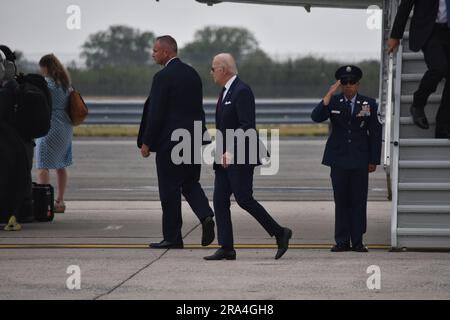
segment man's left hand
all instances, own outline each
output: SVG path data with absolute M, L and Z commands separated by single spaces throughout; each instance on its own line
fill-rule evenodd
M 371 173 L 376 171 L 377 165 L 371 164 L 369 164 L 368 168 L 368 172 Z
M 150 155 L 151 154 L 149 148 L 146 144 L 142 144 L 141 150 L 141 154 L 144 158 L 148 158 Z

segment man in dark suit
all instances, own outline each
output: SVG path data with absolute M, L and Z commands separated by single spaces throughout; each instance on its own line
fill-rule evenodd
M 218 100 L 216 111 L 216 122 L 217 136 L 223 137 L 223 142 L 216 138 L 216 161 L 214 165 L 215 175 L 214 198 L 213 200 L 217 223 L 219 248 L 213 255 L 205 257 L 206 260 L 236 260 L 236 254 L 234 246 L 230 207 L 230 198 L 233 193 L 239 206 L 251 214 L 263 227 L 270 235 L 276 237 L 278 248 L 275 259 L 279 259 L 287 250 L 292 233 L 290 229 L 281 227 L 253 197 L 253 176 L 255 166 L 260 164 L 258 153 L 259 140 L 256 133 L 255 116 L 255 99 L 251 89 L 237 77 L 237 68 L 234 58 L 229 54 L 219 54 L 213 60 L 211 70 L 214 82 L 223 88 Z M 227 136 L 226 130 L 233 132 L 240 129 L 241 133 L 252 135 L 257 138 L 238 142 L 238 135 Z
M 436 138 L 450 138 L 450 82 L 448 78 L 450 70 L 450 0 L 402 0 L 395 19 L 388 44 L 388 48 L 389 52 L 393 52 L 399 45 L 399 40 L 403 38 L 404 31 L 411 11 L 414 6 L 414 12 L 411 21 L 409 41 L 411 50 L 416 52 L 422 49 L 428 69 L 421 81 L 418 89 L 414 94 L 414 98 L 410 110 L 415 124 L 422 129 L 428 129 L 429 125 L 424 112 L 424 108 L 430 95 L 436 91 L 438 85 L 443 78 L 447 78 L 442 96 L 440 106 L 436 118 L 436 130 L 435 134 Z
M 202 224 L 202 245 L 206 246 L 213 242 L 215 236 L 214 229 L 213 212 L 199 182 L 201 169 L 201 161 L 192 161 L 198 158 L 194 155 L 200 153 L 202 142 L 195 143 L 194 122 L 200 121 L 205 132 L 205 114 L 203 109 L 202 84 L 200 77 L 194 69 L 181 61 L 177 56 L 177 43 L 171 36 L 161 36 L 154 42 L 153 57 L 156 63 L 165 67 L 155 74 L 149 96 L 144 106 L 143 114 L 137 142 L 143 157 L 148 157 L 151 151 L 156 153 L 156 163 L 160 198 L 163 214 L 163 240 L 159 243 L 151 243 L 150 248 L 183 248 L 182 234 L 181 193 L 183 195 Z M 189 132 L 191 139 L 191 161 L 178 164 L 174 163 L 172 156 L 172 149 L 181 141 L 172 141 L 171 137 L 173 132 L 178 129 L 183 129 Z M 198 149 L 194 149 L 194 145 L 200 145 Z
M 378 107 L 374 99 L 360 95 L 358 91 L 362 72 L 357 66 L 344 66 L 337 70 L 335 76 L 337 80 L 323 99 L 313 111 L 311 117 L 314 122 L 321 122 L 331 119 L 331 133 L 326 144 L 322 164 L 331 167 L 331 178 L 334 192 L 335 210 L 335 237 L 336 245 L 332 247 L 333 252 L 349 251 L 368 252 L 363 243 L 363 235 L 366 231 L 368 183 L 368 174 L 375 171 L 377 166 L 380 162 L 382 141 L 382 127 L 378 117 Z M 342 94 L 334 95 L 339 88 L 342 88 Z

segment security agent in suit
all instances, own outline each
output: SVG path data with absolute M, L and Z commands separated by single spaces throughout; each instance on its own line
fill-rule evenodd
M 331 133 L 326 144 L 322 164 L 331 167 L 331 178 L 334 192 L 335 210 L 335 237 L 336 245 L 332 248 L 333 252 L 347 251 L 352 250 L 360 252 L 368 252 L 363 243 L 363 235 L 366 231 L 367 218 L 368 174 L 376 170 L 376 166 L 380 163 L 382 139 L 382 128 L 378 116 L 378 107 L 375 100 L 358 94 L 359 81 L 362 77 L 362 72 L 357 66 L 344 66 L 337 70 L 335 76 L 337 80 L 323 99 L 315 108 L 310 116 L 314 122 L 321 122 L 331 119 Z M 342 94 L 334 95 L 339 88 L 342 88 Z
M 253 176 L 255 166 L 260 164 L 259 159 L 252 161 L 249 153 L 252 147 L 249 141 L 244 148 L 245 156 L 236 154 L 237 147 L 235 141 L 226 141 L 226 129 L 236 130 L 241 129 L 245 132 L 249 130 L 256 130 L 255 121 L 255 100 L 251 88 L 237 77 L 237 68 L 234 58 L 229 54 L 219 54 L 213 60 L 211 70 L 214 82 L 222 87 L 216 109 L 216 128 L 224 137 L 222 145 L 216 140 L 216 157 L 221 159 L 214 163 L 215 179 L 213 200 L 218 230 L 218 240 L 220 247 L 213 255 L 205 257 L 206 260 L 236 260 L 234 245 L 230 206 L 230 198 L 233 193 L 238 205 L 252 215 L 270 235 L 276 237 L 278 248 L 275 259 L 279 259 L 287 250 L 292 233 L 290 229 L 281 227 L 270 215 L 253 197 Z M 244 159 L 243 163 L 238 162 L 239 158 Z
M 409 45 L 411 50 L 416 52 L 422 49 L 428 69 L 424 75 L 417 90 L 414 94 L 414 98 L 410 110 L 415 124 L 422 129 L 428 129 L 429 125 L 424 112 L 424 108 L 430 95 L 435 92 L 438 85 L 444 77 L 446 81 L 436 119 L 436 130 L 435 134 L 436 138 L 450 138 L 450 82 L 448 78 L 450 70 L 450 0 L 402 0 L 397 13 L 388 42 L 388 48 L 389 52 L 393 52 L 399 45 L 399 39 L 403 38 L 404 31 L 411 11 L 414 8 L 410 29 Z
M 160 198 L 163 214 L 162 220 L 163 234 L 163 240 L 159 243 L 150 244 L 151 248 L 165 249 L 172 248 L 183 248 L 183 243 L 181 231 L 182 225 L 181 200 L 181 193 L 183 195 L 202 224 L 202 245 L 207 246 L 215 239 L 213 212 L 209 205 L 208 200 L 199 182 L 201 170 L 201 163 L 194 163 L 194 153 L 202 150 L 191 150 L 192 158 L 190 163 L 175 164 L 172 160 L 171 153 L 174 146 L 180 142 L 171 140 L 171 136 L 175 129 L 187 129 L 191 135 L 192 149 L 194 144 L 194 121 L 201 121 L 205 132 L 205 114 L 203 108 L 202 83 L 200 77 L 194 69 L 181 61 L 177 56 L 177 42 L 170 36 L 158 37 L 154 44 L 153 55 L 155 62 L 165 67 L 154 76 L 150 94 L 144 106 L 141 124 L 138 137 L 138 146 L 141 150 L 142 156 L 146 158 L 150 155 L 150 151 L 156 152 L 156 163 Z
M 28 189 L 31 189 L 29 182 L 31 175 L 30 170 L 29 157 L 27 154 L 26 146 L 18 131 L 10 121 L 11 115 L 17 100 L 16 93 L 18 84 L 15 79 L 16 73 L 16 68 L 14 64 L 14 55 L 8 47 L 0 45 L 0 219 L 1 223 L 8 222 L 4 229 L 7 231 L 17 231 L 21 230 L 21 226 L 17 221 L 19 210 L 27 199 L 29 194 Z
M 6 108 L 4 128 L 4 134 L 8 136 L 11 143 L 11 147 L 20 154 L 16 153 L 17 159 L 16 166 L 21 168 L 18 173 L 13 174 L 17 180 L 11 184 L 11 188 L 15 189 L 18 185 L 20 189 L 10 200 L 20 197 L 19 205 L 15 207 L 14 213 L 5 229 L 9 231 L 16 231 L 22 228 L 16 221 L 27 223 L 34 221 L 32 193 L 32 171 L 34 148 L 35 145 L 34 140 L 22 134 L 18 127 L 18 124 L 14 118 L 14 110 L 18 97 L 19 85 L 17 81 L 17 69 L 15 63 L 16 57 L 14 52 L 6 45 L 0 45 L 0 50 L 3 54 L 4 59 L 0 60 L 5 60 L 2 67 L 0 67 L 0 77 L 3 88 L 3 92 L 0 103 Z M 24 170 L 22 161 L 26 159 L 26 167 Z M 25 157 L 23 158 L 23 151 Z M 25 180 L 23 183 L 23 176 Z

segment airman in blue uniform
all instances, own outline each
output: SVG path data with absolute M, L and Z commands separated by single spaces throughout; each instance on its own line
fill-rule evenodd
M 331 167 L 331 179 L 334 192 L 335 210 L 335 238 L 336 244 L 330 251 L 337 252 L 347 251 L 368 252 L 367 248 L 363 243 L 363 235 L 366 231 L 367 215 L 368 179 L 369 173 L 374 172 L 380 163 L 382 139 L 382 126 L 379 119 L 378 105 L 374 99 L 361 95 L 358 92 L 362 72 L 360 68 L 349 64 L 338 69 L 335 74 L 336 82 L 330 89 L 321 102 L 316 106 L 311 115 L 312 120 L 316 122 L 323 122 L 330 119 L 331 123 L 331 131 L 325 149 L 322 164 Z M 339 87 L 343 93 L 335 94 Z

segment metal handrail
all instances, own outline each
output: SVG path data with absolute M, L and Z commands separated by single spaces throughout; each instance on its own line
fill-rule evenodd
M 388 196 L 388 200 L 392 200 L 393 196 L 392 187 L 393 182 L 391 177 L 392 165 L 392 131 L 393 117 L 396 115 L 393 107 L 394 95 L 394 54 L 390 53 L 388 56 L 388 76 L 385 100 L 384 121 L 384 154 L 383 165 L 386 175 L 387 190 Z M 383 33 L 382 37 L 383 41 L 386 41 L 385 36 L 386 36 L 385 31 L 389 32 L 391 26 L 397 10 L 398 1 L 391 1 L 385 0 L 383 4 L 383 8 L 386 12 L 383 23 Z M 382 50 L 386 50 L 383 42 Z M 386 52 L 383 52 L 383 57 L 385 57 Z M 397 58 L 396 62 L 398 62 L 398 51 L 397 54 Z M 385 66 L 384 61 L 381 65 Z
M 384 137 L 384 160 L 383 162 L 384 168 L 387 174 L 390 174 L 391 162 L 391 140 L 392 122 L 393 110 L 392 106 L 393 102 L 393 53 L 389 54 L 388 75 L 388 81 L 385 112 L 384 126 L 385 124 Z
M 391 157 L 392 185 L 395 186 L 393 191 L 392 198 L 391 225 L 391 244 L 392 248 L 397 248 L 398 244 L 397 232 L 398 228 L 398 200 L 399 196 L 398 192 L 399 174 L 398 161 L 399 163 L 399 147 L 398 143 L 400 134 L 400 118 L 401 98 L 402 76 L 403 62 L 402 58 L 403 52 L 403 42 L 401 42 L 396 53 L 395 66 L 395 82 L 393 96 L 394 94 L 393 123 L 395 124 L 392 129 L 392 134 L 390 146 L 393 147 Z M 400 0 L 396 0 L 391 3 L 391 13 L 392 17 L 395 17 Z

